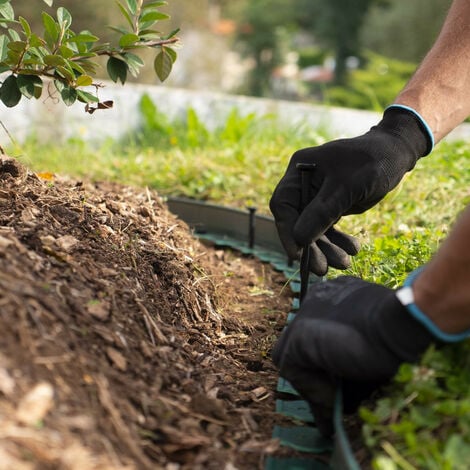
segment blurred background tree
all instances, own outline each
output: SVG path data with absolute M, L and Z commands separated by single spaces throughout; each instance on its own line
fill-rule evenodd
M 361 31 L 369 9 L 375 3 L 389 3 L 382 0 L 357 0 L 353 2 L 346 0 L 294 0 L 292 7 L 296 22 L 300 28 L 311 33 L 318 42 L 320 46 L 330 51 L 334 58 L 334 81 L 336 85 L 344 85 L 347 81 L 348 68 L 346 63 L 350 57 L 356 57 L 359 61 L 362 57 L 363 51 L 361 40 Z
M 271 79 L 273 72 L 283 61 L 283 35 L 293 19 L 292 6 L 283 0 L 259 0 L 255 1 L 241 2 L 235 7 L 230 10 L 238 25 L 235 41 L 235 46 L 243 56 L 247 56 L 254 62 L 242 91 L 251 95 L 260 96 L 268 95 L 271 88 Z
M 260 96 L 277 96 L 272 84 L 273 73 L 289 61 L 289 52 L 295 51 L 298 56 L 298 98 L 325 101 L 334 105 L 358 107 L 367 109 L 378 108 L 387 104 L 408 79 L 435 39 L 452 0 L 416 0 L 412 2 L 400 0 L 291 0 L 288 5 L 279 0 L 239 0 L 235 5 L 223 4 L 223 12 L 236 22 L 238 32 L 233 41 L 242 57 L 252 59 L 253 67 L 245 83 L 244 93 Z
M 420 62 L 436 38 L 452 0 L 394 0 L 386 2 L 376 2 L 370 9 L 361 31 L 361 40 L 363 47 L 391 58 L 416 63 Z

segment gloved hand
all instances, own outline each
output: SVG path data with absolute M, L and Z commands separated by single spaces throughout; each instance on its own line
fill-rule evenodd
M 401 304 L 394 290 L 350 276 L 343 276 L 330 281 L 316 283 L 310 287 L 296 317 L 283 333 L 272 351 L 273 361 L 280 370 L 280 375 L 289 381 L 310 406 L 320 432 L 327 436 L 333 433 L 333 407 L 337 388 L 341 380 L 343 392 L 343 407 L 346 414 L 355 411 L 361 402 L 380 386 L 390 380 L 396 373 L 400 364 L 404 362 L 415 362 L 436 337 Z
M 419 158 L 429 153 L 433 146 L 432 134 L 426 124 L 419 115 L 408 109 L 392 106 L 385 111 L 381 122 L 365 134 L 356 138 L 336 140 L 317 147 L 308 148 L 297 151 L 292 157 L 285 174 L 274 190 L 270 203 L 270 208 L 274 216 L 281 241 L 289 257 L 297 260 L 300 248 L 311 241 L 316 241 L 324 234 L 341 252 L 341 263 L 335 263 L 330 255 L 322 249 L 321 244 L 317 242 L 317 256 L 321 256 L 322 251 L 328 265 L 341 268 L 348 256 L 356 254 L 359 248 L 357 242 L 351 237 L 337 232 L 333 240 L 327 232 L 343 215 L 362 213 L 376 204 L 399 183 L 405 173 L 413 168 Z M 301 211 L 301 180 L 297 163 L 314 163 L 315 167 L 311 174 L 311 202 Z M 319 265 L 326 265 L 324 259 Z
M 333 227 L 331 227 L 315 241 L 310 244 L 311 249 L 309 269 L 318 276 L 324 276 L 327 272 L 329 267 L 346 270 L 350 265 L 350 256 L 356 255 L 359 251 L 360 245 L 356 238 L 340 231 Z M 300 258 L 298 253 L 288 251 L 289 256 L 293 259 Z

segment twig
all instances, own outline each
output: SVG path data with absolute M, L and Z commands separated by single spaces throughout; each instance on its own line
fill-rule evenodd
M 152 317 L 150 313 L 137 296 L 135 292 L 132 292 L 134 299 L 136 303 L 139 307 L 144 317 L 144 320 L 149 331 L 149 335 L 153 344 L 155 344 L 155 340 L 152 335 L 154 334 L 161 343 L 165 344 L 169 343 L 166 337 L 158 326 L 154 319 Z M 153 333 L 149 330 L 149 325 L 152 327 Z
M 18 145 L 16 141 L 11 134 L 7 128 L 4 124 L 3 121 L 0 120 L 0 124 L 13 144 L 13 145 L 17 146 Z M 4 155 L 5 153 L 4 148 L 0 146 L 0 150 Z
M 144 454 L 136 443 L 126 424 L 123 420 L 118 410 L 114 404 L 110 393 L 107 379 L 103 375 L 95 376 L 95 382 L 98 388 L 98 394 L 101 404 L 109 414 L 112 422 L 119 437 L 127 446 L 132 455 L 138 462 L 142 466 L 138 468 L 153 469 L 156 468 L 149 459 Z

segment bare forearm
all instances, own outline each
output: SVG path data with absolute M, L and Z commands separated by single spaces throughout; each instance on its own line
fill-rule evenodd
M 440 34 L 434 45 L 421 64 L 414 75 L 396 99 L 394 103 L 410 106 L 421 114 L 431 128 L 436 142 L 440 140 L 470 115 L 470 101 L 469 97 L 470 83 L 470 0 L 454 0 Z
M 439 250 L 413 284 L 413 290 L 416 303 L 420 308 L 438 326 L 447 333 L 457 333 L 470 328 L 470 205 L 464 210 L 452 231 Z

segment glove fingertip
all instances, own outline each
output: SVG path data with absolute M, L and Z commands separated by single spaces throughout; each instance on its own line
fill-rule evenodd
M 329 228 L 325 234 L 330 241 L 334 244 L 338 246 L 350 256 L 354 256 L 360 251 L 361 245 L 357 238 L 355 237 L 340 231 L 333 227 Z
M 315 243 L 311 244 L 312 249 L 310 257 L 309 268 L 311 272 L 320 277 L 326 275 L 328 268 L 328 261 L 327 259 Z
M 357 255 L 361 248 L 361 245 L 359 241 L 354 237 L 349 237 L 348 235 L 349 241 L 349 243 L 345 243 L 344 247 L 343 247 L 346 252 L 347 253 L 352 256 L 353 256 Z

